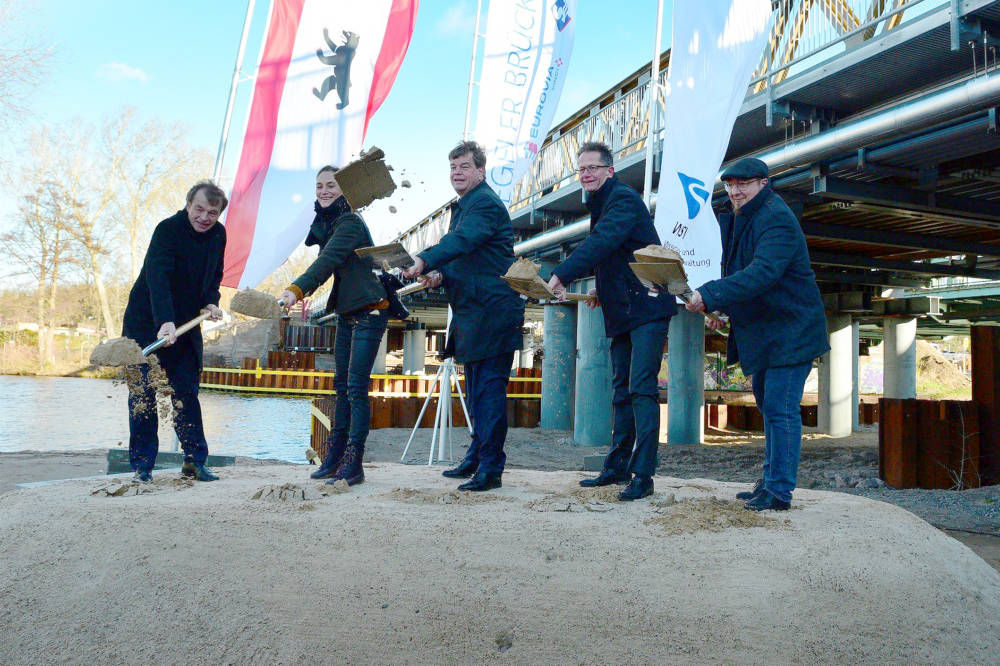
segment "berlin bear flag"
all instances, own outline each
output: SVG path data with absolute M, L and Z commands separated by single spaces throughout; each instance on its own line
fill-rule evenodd
M 668 77 L 662 164 L 656 204 L 655 226 L 663 245 L 674 248 L 683 257 L 690 286 L 694 288 L 721 276 L 721 244 L 718 223 L 711 206 L 711 197 L 719 168 L 725 155 L 734 123 L 745 96 L 753 70 L 760 60 L 767 39 L 772 11 L 771 0 L 706 0 L 702 2 L 675 2 L 673 8 L 673 35 Z
M 489 5 L 474 135 L 487 153 L 486 181 L 509 207 L 514 188 L 536 157 L 552 121 L 567 74 L 574 41 L 576 10 L 576 0 L 549 0 L 545 2 L 521 2 L 493 0 Z
M 285 261 L 305 237 L 313 216 L 315 172 L 325 164 L 343 165 L 359 154 L 370 118 L 386 98 L 408 48 L 417 13 L 418 0 L 274 0 L 259 61 L 249 116 L 226 220 L 227 243 L 222 284 L 233 288 L 254 287 Z

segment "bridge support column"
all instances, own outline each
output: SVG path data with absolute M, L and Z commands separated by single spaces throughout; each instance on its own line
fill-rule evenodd
M 916 397 L 916 318 L 885 318 L 883 322 L 884 332 L 884 350 L 883 369 L 884 381 L 883 396 L 887 398 L 912 399 Z
M 668 334 L 669 365 L 668 376 L 668 444 L 673 445 L 701 444 L 704 440 L 704 382 L 705 328 L 703 315 L 690 312 L 679 306 L 678 311 L 671 319 Z
M 574 387 L 576 376 L 577 304 L 560 304 L 548 304 L 544 308 L 544 346 L 540 426 L 545 429 L 571 429 L 573 422 L 574 400 Z
M 827 328 L 831 350 L 822 357 L 819 368 L 818 426 L 820 431 L 835 437 L 844 437 L 850 435 L 852 428 L 851 410 L 852 406 L 852 366 L 856 364 L 857 347 L 852 351 L 853 328 L 850 314 L 830 314 L 827 318 Z M 853 403 L 854 412 L 857 412 L 856 403 Z
M 403 335 L 403 374 L 422 374 L 425 370 L 427 332 L 423 323 L 415 322 L 407 325 Z
M 583 303 L 579 303 L 577 315 L 577 341 L 578 356 L 576 366 L 576 387 L 574 421 L 574 440 L 580 446 L 609 446 L 611 442 L 612 420 L 612 376 L 610 350 L 610 339 L 605 336 L 603 313 L 600 307 L 591 310 Z M 596 468 L 600 470 L 600 461 L 596 461 Z
M 388 336 L 385 332 L 381 339 L 379 347 L 372 369 L 371 374 L 386 374 L 387 340 Z
M 851 326 L 852 348 L 852 365 L 851 424 L 852 433 L 860 430 L 860 417 L 859 413 L 860 401 L 859 351 L 860 347 L 860 325 L 857 320 L 853 320 Z

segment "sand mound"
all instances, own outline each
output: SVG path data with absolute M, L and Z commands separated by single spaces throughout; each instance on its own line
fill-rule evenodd
M 784 524 L 773 518 L 744 509 L 744 502 L 733 500 L 723 500 L 716 497 L 696 498 L 675 502 L 671 494 L 668 500 L 653 503 L 657 516 L 647 520 L 645 524 L 661 527 L 666 534 L 673 535 L 703 531 L 718 532 L 731 528 L 776 527 Z
M 94 365 L 117 367 L 128 365 L 145 364 L 147 360 L 142 353 L 142 348 L 132 339 L 125 337 L 106 340 L 95 347 L 90 356 L 90 363 Z
M 0 663 L 306 663 L 345 660 L 361 664 L 586 663 L 995 663 L 1000 646 L 1000 574 L 965 546 L 899 508 L 847 494 L 797 490 L 792 510 L 760 529 L 731 529 L 735 520 L 675 535 L 653 520 L 688 511 L 699 516 L 737 515 L 726 500 L 746 485 L 697 480 L 710 492 L 690 488 L 683 480 L 656 476 L 655 483 L 676 496 L 614 504 L 613 512 L 535 512 L 525 505 L 582 478 L 580 473 L 507 469 L 502 490 L 462 495 L 483 503 L 460 507 L 437 501 L 386 502 L 387 495 L 425 498 L 452 492 L 454 481 L 440 477 L 441 467 L 382 464 L 340 501 L 254 502 L 247 499 L 262 486 L 301 485 L 306 466 L 233 466 L 220 482 L 197 484 L 189 491 L 154 493 L 114 502 L 88 493 L 94 482 L 75 481 L 0 494 L 0 541 L 5 545 L 0 575 Z
M 518 258 L 508 269 L 505 276 L 511 278 L 533 280 L 539 277 L 539 265 L 525 258 Z
M 276 319 L 282 317 L 282 311 L 276 298 L 266 293 L 250 289 L 246 289 L 236 293 L 231 301 L 230 310 L 248 316 L 260 319 Z
M 946 359 L 933 344 L 918 339 L 917 344 L 917 371 L 919 379 L 923 382 L 939 384 L 948 389 L 957 389 L 968 388 L 971 384 L 971 380 L 957 367 Z
M 649 245 L 638 250 L 633 253 L 637 261 L 642 262 L 660 262 L 665 260 L 672 262 L 682 262 L 682 258 L 680 254 L 674 250 L 660 245 Z
M 491 493 L 475 493 L 453 490 L 433 490 L 397 487 L 384 494 L 385 498 L 400 502 L 418 504 L 469 505 L 485 504 L 501 501 L 512 501 L 511 498 Z

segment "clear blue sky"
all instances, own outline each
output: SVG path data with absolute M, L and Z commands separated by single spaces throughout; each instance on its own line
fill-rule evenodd
M 76 116 L 95 123 L 125 106 L 137 107 L 140 117 L 180 123 L 189 128 L 189 141 L 216 153 L 235 59 L 247 4 L 244 0 L 150 2 L 146 0 L 31 0 L 23 25 L 49 49 L 48 72 L 28 100 L 30 127 L 68 121 Z M 447 177 L 446 153 L 462 135 L 476 0 L 422 0 L 411 45 L 390 95 L 369 126 L 365 144 L 382 146 L 400 177 L 412 180 L 414 187 L 399 194 L 392 202 L 400 211 L 394 215 L 375 205 L 366 216 L 379 240 L 413 224 L 453 196 Z M 575 45 L 566 85 L 556 116 L 556 123 L 652 58 L 657 0 L 579 0 Z M 227 153 L 227 170 L 236 162 L 251 84 L 246 82 L 237 105 Z M 258 0 L 244 67 L 251 72 L 264 28 L 268 0 Z M 669 46 L 671 0 L 666 0 L 662 47 Z

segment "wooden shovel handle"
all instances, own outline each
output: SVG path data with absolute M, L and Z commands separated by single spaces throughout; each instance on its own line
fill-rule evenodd
M 175 330 L 175 337 L 182 335 L 192 329 L 211 316 L 211 312 L 205 310 L 197 317 L 183 324 Z M 169 338 L 162 338 L 144 348 L 142 352 L 145 357 L 166 344 Z

